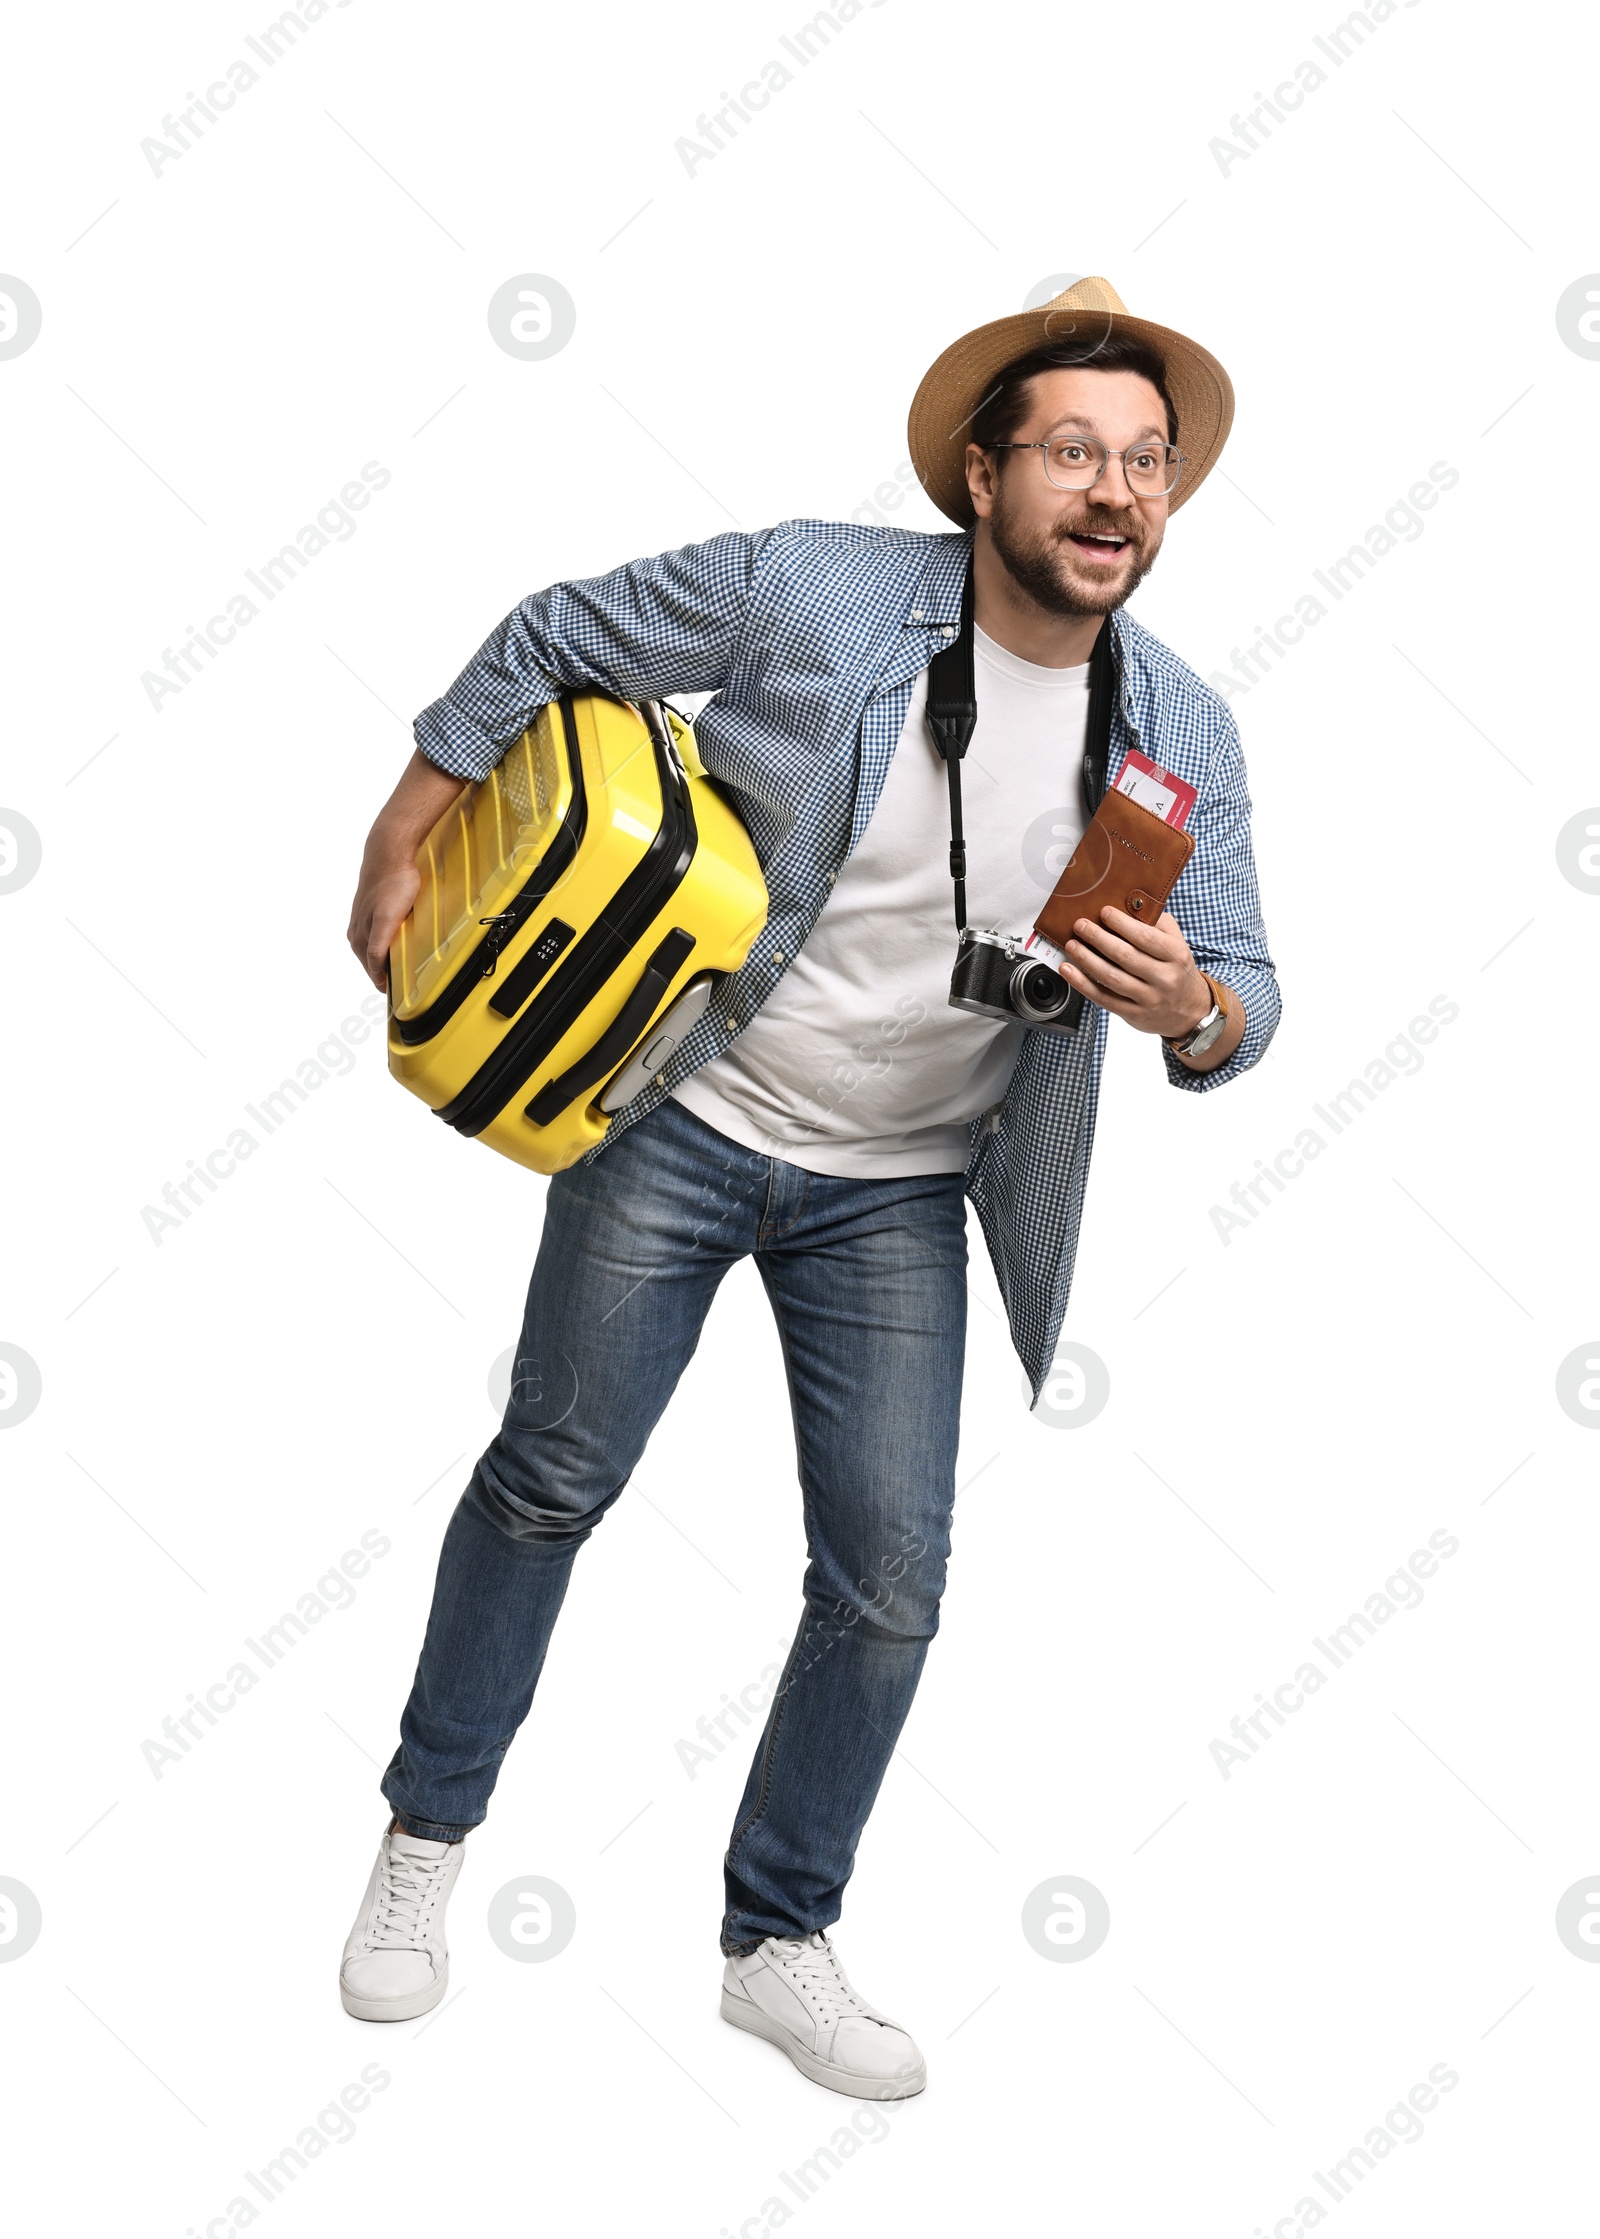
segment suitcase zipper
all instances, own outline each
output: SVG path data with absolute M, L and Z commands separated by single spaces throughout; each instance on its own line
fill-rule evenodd
M 478 924 L 492 929 L 474 952 L 474 960 L 481 956 L 483 960 L 478 977 L 486 978 L 494 975 L 500 953 L 522 920 L 515 911 L 508 911 L 494 916 L 479 918 Z

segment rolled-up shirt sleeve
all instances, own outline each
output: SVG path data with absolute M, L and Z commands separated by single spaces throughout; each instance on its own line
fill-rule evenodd
M 733 532 L 622 566 L 602 577 L 558 583 L 527 597 L 499 624 L 447 691 L 414 719 L 415 744 L 430 761 L 451 775 L 474 781 L 485 778 L 539 710 L 569 690 L 596 690 L 623 699 L 718 690 L 725 681 L 770 531 Z
M 1242 747 L 1232 714 L 1222 706 L 1217 747 L 1190 825 L 1197 846 L 1168 903 L 1201 970 L 1234 990 L 1244 1005 L 1247 1026 L 1239 1045 L 1225 1063 L 1206 1073 L 1188 1067 L 1162 1042 L 1162 1054 L 1168 1078 L 1175 1087 L 1193 1091 L 1213 1090 L 1251 1068 L 1263 1055 L 1279 1022 L 1282 1001 L 1262 914 L 1250 834 L 1251 806 Z

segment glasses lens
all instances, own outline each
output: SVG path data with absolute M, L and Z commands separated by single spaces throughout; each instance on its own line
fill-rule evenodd
M 1059 487 L 1073 489 L 1087 488 L 1097 479 L 1107 460 L 1106 449 L 1095 438 L 1074 435 L 1060 438 L 1051 443 L 1045 454 L 1046 468 L 1049 479 Z
M 1092 437 L 1075 435 L 1055 439 L 1045 453 L 1048 478 L 1058 487 L 1075 490 L 1090 487 L 1098 480 L 1109 459 L 1105 447 Z M 1164 494 L 1176 486 L 1182 458 L 1175 446 L 1154 442 L 1131 448 L 1122 462 L 1129 489 L 1141 496 Z
M 1180 456 L 1175 447 L 1164 444 L 1151 444 L 1131 449 L 1123 462 L 1130 489 L 1142 495 L 1162 494 L 1170 490 L 1177 480 Z

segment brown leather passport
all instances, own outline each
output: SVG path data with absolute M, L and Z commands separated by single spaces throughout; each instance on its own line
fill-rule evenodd
M 1111 904 L 1151 926 L 1159 919 L 1172 889 L 1193 852 L 1195 843 L 1189 833 L 1170 825 L 1125 794 L 1107 790 L 1036 923 L 1036 930 L 1059 949 L 1066 946 L 1080 917 L 1099 925 L 1101 908 Z

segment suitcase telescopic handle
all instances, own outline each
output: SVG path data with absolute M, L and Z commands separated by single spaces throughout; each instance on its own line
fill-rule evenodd
M 647 698 L 637 704 L 648 729 L 667 756 L 680 779 L 686 778 L 687 774 L 682 755 L 661 701 Z

